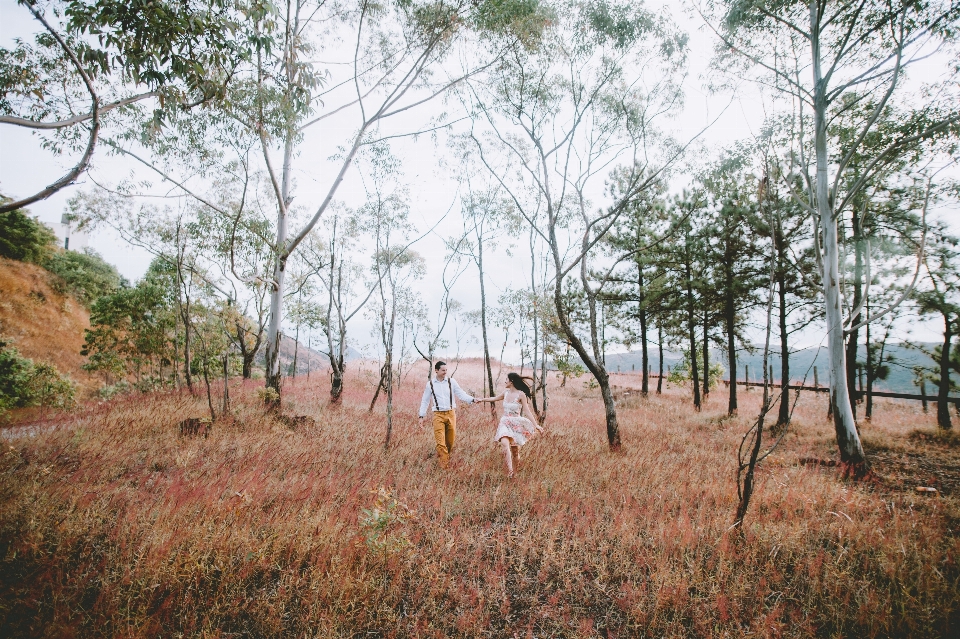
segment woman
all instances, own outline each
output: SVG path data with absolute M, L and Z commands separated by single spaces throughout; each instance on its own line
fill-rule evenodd
M 519 463 L 519 448 L 537 432 L 542 432 L 544 428 L 525 417 L 521 416 L 521 409 L 528 415 L 535 415 L 527 399 L 532 395 L 527 380 L 533 379 L 521 377 L 518 373 L 508 373 L 504 394 L 495 397 L 476 399 L 477 402 L 491 402 L 504 401 L 504 413 L 499 423 L 494 439 L 502 447 L 508 479 L 512 478 L 516 467 Z M 536 415 L 538 422 L 540 415 Z

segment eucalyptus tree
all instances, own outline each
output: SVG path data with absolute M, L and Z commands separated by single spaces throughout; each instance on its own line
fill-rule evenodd
M 857 359 L 860 329 L 869 334 L 869 323 L 865 322 L 867 305 L 885 298 L 883 291 L 897 290 L 897 274 L 901 280 L 918 270 L 926 221 L 924 212 L 929 194 L 927 188 L 937 170 L 930 168 L 943 159 L 941 151 L 952 143 L 950 139 L 929 141 L 924 145 L 912 148 L 886 163 L 883 170 L 874 172 L 854 197 L 849 199 L 848 210 L 838 212 L 841 240 L 845 244 L 841 259 L 841 282 L 843 297 L 847 302 L 847 380 L 852 407 L 856 416 L 855 392 L 858 369 L 861 363 Z M 843 178 L 846 183 L 860 180 L 864 166 L 868 165 L 879 149 L 883 149 L 906 128 L 915 124 L 889 106 L 879 116 L 873 130 L 850 160 L 848 174 Z M 871 101 L 853 107 L 836 119 L 830 129 L 832 137 L 842 140 L 856 133 L 856 128 L 848 125 L 848 121 L 866 109 L 874 108 Z M 886 272 L 885 285 L 870 298 L 872 281 L 871 272 L 877 275 L 881 270 Z M 878 308 L 890 307 L 895 298 L 890 298 Z M 918 268 L 910 268 L 912 262 Z
M 359 254 L 359 243 L 360 233 L 357 217 L 354 211 L 342 210 L 325 220 L 323 235 L 316 234 L 309 236 L 297 258 L 320 280 L 325 298 L 321 311 L 320 324 L 326 338 L 325 354 L 331 367 L 331 380 L 330 403 L 339 403 L 343 390 L 346 359 L 348 346 L 347 337 L 348 322 L 362 310 L 372 294 L 372 288 L 363 298 L 357 288 L 362 284 L 364 270 L 360 260 L 356 259 Z
M 29 129 L 41 135 L 41 145 L 55 155 L 74 153 L 80 156 L 76 164 L 57 180 L 32 195 L 0 203 L 1 213 L 47 198 L 75 182 L 87 170 L 103 132 L 113 132 L 121 136 L 140 128 L 148 131 L 181 112 L 222 97 L 233 70 L 250 52 L 249 43 L 233 37 L 240 25 L 259 9 L 257 4 L 216 0 L 187 1 L 56 0 L 42 5 L 28 0 L 18 0 L 17 4 L 32 15 L 42 28 L 32 39 L 16 38 L 12 49 L 0 48 L 0 124 Z
M 374 252 L 367 285 L 375 293 L 376 303 L 373 309 L 383 353 L 383 362 L 376 391 L 370 405 L 372 411 L 381 389 L 386 392 L 387 400 L 386 412 L 387 420 L 384 447 L 389 446 L 392 432 L 395 367 L 395 344 L 399 312 L 406 310 L 411 293 L 410 284 L 424 275 L 424 260 L 411 249 L 410 235 L 415 230 L 409 219 L 410 205 L 408 189 L 399 181 L 400 175 L 399 160 L 385 144 L 368 148 L 370 171 L 369 180 L 365 180 L 368 201 L 357 211 L 357 220 L 368 235 L 372 235 Z
M 841 460 L 855 476 L 865 471 L 865 458 L 849 400 L 844 344 L 844 321 L 840 290 L 838 218 L 874 176 L 901 155 L 933 137 L 945 135 L 958 126 L 955 86 L 950 77 L 929 89 L 924 103 L 911 111 L 908 118 L 913 126 L 905 127 L 885 147 L 876 149 L 862 166 L 856 179 L 847 181 L 852 161 L 888 106 L 906 102 L 904 76 L 909 67 L 953 45 L 960 5 L 956 0 L 928 3 L 905 0 L 810 0 L 806 2 L 771 2 L 759 0 L 730 0 L 726 2 L 709 1 L 699 8 L 720 39 L 720 61 L 726 65 L 737 63 L 758 71 L 757 79 L 796 106 L 794 154 L 788 185 L 796 174 L 803 181 L 804 193 L 794 193 L 795 200 L 810 212 L 818 227 L 816 253 L 822 280 L 829 360 L 831 404 Z M 868 98 L 874 102 L 853 125 L 852 134 L 831 150 L 828 130 L 831 120 Z
M 142 162 L 173 185 L 175 194 L 193 199 L 230 217 L 204 194 L 205 181 L 229 164 L 248 164 L 263 175 L 269 185 L 272 265 L 269 277 L 269 311 L 265 345 L 266 385 L 280 393 L 279 345 L 286 287 L 286 265 L 327 212 L 361 149 L 377 141 L 443 129 L 448 123 L 442 116 L 422 126 L 409 124 L 412 117 L 429 110 L 449 89 L 492 63 L 505 45 L 519 39 L 533 39 L 544 18 L 536 1 L 472 2 L 465 0 L 419 0 L 383 4 L 361 0 L 342 4 L 320 0 L 289 0 L 279 5 L 261 5 L 242 22 L 234 37 L 253 52 L 231 70 L 231 81 L 225 96 L 201 112 L 178 118 L 172 128 L 146 140 L 158 159 L 139 157 L 133 143 L 115 144 L 113 148 Z M 322 136 L 336 148 L 329 173 L 323 161 L 311 161 L 306 152 L 312 150 L 322 125 Z M 298 190 L 295 175 L 306 176 L 319 190 L 314 202 Z M 166 155 L 187 159 L 187 166 L 159 167 Z M 203 163 L 192 160 L 191 154 L 203 154 Z M 199 171 L 188 170 L 200 163 Z
M 497 57 L 498 38 L 485 39 L 471 36 L 479 31 L 510 39 L 525 36 L 536 21 L 537 3 L 499 2 L 495 10 L 485 2 L 475 3 L 464 0 L 416 1 L 385 4 L 364 0 L 347 5 L 322 1 L 288 0 L 281 19 L 282 46 L 273 51 L 261 50 L 246 82 L 251 96 L 235 117 L 259 133 L 264 164 L 274 190 L 276 210 L 275 264 L 272 280 L 270 321 L 266 349 L 266 385 L 279 390 L 278 354 L 286 262 L 324 215 L 361 147 L 383 136 L 411 135 L 418 131 L 383 132 L 393 119 L 429 103 Z M 297 231 L 288 230 L 294 193 L 293 174 L 296 151 L 309 128 L 343 110 L 353 115 L 337 161 L 339 165 L 322 198 Z M 349 71 L 344 78 L 324 79 L 320 68 L 309 59 L 321 53 L 341 58 Z M 459 58 L 477 61 L 456 71 L 442 63 L 467 46 L 473 55 Z M 310 42 L 311 31 L 331 29 L 333 35 L 320 45 Z M 281 147 L 281 159 L 275 171 L 272 157 L 275 145 Z
M 616 409 L 603 357 L 599 307 L 609 285 L 610 268 L 594 268 L 602 257 L 601 243 L 631 202 L 658 183 L 681 150 L 656 131 L 659 118 L 679 104 L 686 39 L 673 26 L 636 4 L 600 1 L 591 3 L 556 3 L 554 17 L 535 51 L 515 45 L 483 83 L 470 83 L 463 96 L 476 115 L 473 135 L 481 160 L 514 202 L 517 210 L 540 237 L 550 254 L 553 305 L 560 325 L 572 347 L 599 384 L 604 403 L 607 439 L 612 450 L 622 446 Z M 583 292 L 589 318 L 587 334 L 579 333 L 572 324 L 565 297 L 567 278 L 578 272 L 578 288 Z M 617 165 L 625 166 L 621 190 L 599 207 L 591 198 L 602 197 L 603 182 Z
M 270 228 L 260 213 L 246 203 L 244 196 L 234 199 L 235 193 L 248 194 L 264 186 L 262 181 L 255 176 L 248 182 L 229 180 L 216 185 L 218 211 L 206 205 L 197 207 L 198 252 L 203 254 L 219 274 L 217 279 L 226 295 L 224 322 L 231 341 L 241 355 L 243 379 L 251 379 L 254 362 L 260 352 L 266 335 L 268 312 L 268 284 L 273 254 L 269 238 Z M 234 211 L 235 215 L 227 216 L 220 213 Z
M 480 297 L 480 306 L 479 321 L 481 329 L 486 377 L 485 383 L 490 395 L 496 395 L 492 371 L 488 330 L 486 282 L 484 262 L 485 252 L 489 261 L 491 252 L 496 249 L 497 241 L 502 231 L 511 203 L 498 196 L 497 189 L 489 189 L 477 192 L 473 190 L 472 182 L 468 180 L 466 197 L 461 198 L 461 207 L 465 234 L 469 239 L 461 244 L 462 250 L 470 257 L 477 267 Z M 491 403 L 491 412 L 496 410 Z

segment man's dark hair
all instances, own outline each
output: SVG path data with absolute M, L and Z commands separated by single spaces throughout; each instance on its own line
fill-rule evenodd
M 435 371 L 439 371 L 440 367 L 445 366 L 447 362 L 441 361 L 437 361 L 434 367 Z

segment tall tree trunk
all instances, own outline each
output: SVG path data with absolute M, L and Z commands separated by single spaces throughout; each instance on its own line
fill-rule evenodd
M 540 386 L 542 390 L 541 399 L 541 420 L 545 419 L 547 414 L 548 408 L 547 374 L 548 374 L 546 361 L 547 355 L 547 341 L 546 336 L 543 337 L 541 351 L 541 363 Z
M 645 285 L 642 265 L 638 259 L 637 266 L 638 308 L 638 317 L 640 325 L 641 339 L 642 365 L 642 377 L 641 392 L 644 397 L 648 396 L 649 388 L 649 363 L 647 337 L 647 315 L 645 301 Z
M 699 411 L 701 408 L 701 402 L 698 367 L 697 364 L 697 348 L 695 330 L 696 324 L 693 293 L 692 282 L 692 270 L 691 266 L 688 245 L 685 265 L 686 273 L 686 279 L 687 297 L 689 350 L 692 382 L 693 382 L 693 396 L 695 409 Z
M 202 372 L 206 390 L 206 395 L 211 418 L 211 423 L 216 421 L 216 414 L 213 405 L 209 378 L 208 363 L 208 359 L 205 346 L 203 350 Z
M 729 379 L 730 377 L 728 408 L 728 415 L 735 415 L 738 409 L 737 402 L 737 361 L 735 341 L 735 305 L 733 297 L 732 277 L 727 282 L 724 304 L 724 311 L 725 329 L 727 340 L 728 359 Z M 728 278 L 732 274 L 728 273 Z
M 535 236 L 533 227 L 531 226 L 529 234 L 529 239 L 531 254 L 531 293 L 533 297 L 533 301 L 532 306 L 533 310 L 532 319 L 534 342 L 533 341 L 531 371 L 532 383 L 531 390 L 532 394 L 531 399 L 534 411 L 539 412 L 537 397 L 537 389 L 539 345 L 540 336 L 538 319 L 539 315 L 538 302 L 536 292 L 535 266 L 536 268 L 535 248 L 534 244 Z M 491 415 L 495 418 L 496 414 L 493 403 L 491 403 Z M 493 391 L 490 395 L 496 395 Z
M 852 217 L 852 229 L 855 257 L 853 291 L 853 307 L 856 308 L 860 303 L 863 297 L 863 260 L 864 240 L 859 215 L 854 211 Z M 850 331 L 847 337 L 847 344 L 846 361 L 847 365 L 846 374 L 851 406 L 854 417 L 856 419 L 857 403 L 861 398 L 856 390 L 859 330 L 855 329 Z M 862 320 L 859 312 L 851 321 L 851 326 L 855 326 Z
M 867 378 L 866 383 L 865 410 L 865 420 L 872 420 L 872 410 L 873 406 L 872 397 L 873 384 L 876 372 L 876 365 L 873 358 L 873 349 L 871 343 L 871 334 L 869 322 L 865 327 L 866 353 L 866 368 Z M 870 312 L 868 299 L 865 305 L 865 313 L 868 318 Z M 883 347 L 881 345 L 880 362 L 882 362 L 883 352 Z M 883 344 L 885 344 L 886 338 L 884 338 Z
M 187 297 L 186 302 L 182 307 L 182 320 L 184 324 L 184 376 L 189 391 L 193 393 L 192 374 L 191 369 L 192 365 L 191 354 L 191 337 L 190 304 L 189 297 Z
M 478 246 L 477 263 L 479 274 L 479 278 L 481 301 L 481 326 L 483 343 L 484 361 L 486 372 L 486 383 L 490 396 L 496 395 L 494 388 L 489 348 L 487 327 L 486 306 L 483 258 L 483 235 L 482 230 L 477 233 Z M 491 415 L 495 416 L 496 412 L 495 403 L 490 402 Z
M 944 314 L 944 339 L 941 351 L 940 364 L 940 381 L 938 393 L 937 416 L 938 426 L 943 429 L 951 429 L 952 425 L 950 416 L 948 399 L 950 387 L 950 351 L 953 333 L 953 328 L 951 320 L 948 314 Z
M 297 375 L 298 358 L 299 342 L 299 337 L 300 323 L 298 322 L 296 326 L 295 335 L 294 351 L 294 355 L 292 365 L 291 377 L 296 377 Z
M 393 405 L 394 386 L 393 381 L 393 362 L 392 355 L 395 330 L 396 308 L 396 291 L 391 277 L 391 314 L 388 326 L 385 361 L 386 371 L 385 376 L 387 399 L 387 405 L 386 414 L 387 420 L 384 447 L 389 447 L 392 433 Z
M 282 181 L 280 199 L 277 205 L 278 212 L 277 225 L 273 278 L 270 287 L 270 315 L 268 325 L 265 353 L 265 386 L 274 390 L 279 398 L 281 390 L 281 376 L 279 355 L 285 283 L 285 268 L 289 257 L 288 238 L 288 221 L 287 210 L 290 200 L 290 175 L 294 137 L 289 132 L 285 140 Z M 274 405 L 279 410 L 279 401 Z
M 704 398 L 710 393 L 709 373 L 710 362 L 709 359 L 709 336 L 708 313 L 706 306 L 706 302 L 704 300 L 703 333 L 702 353 L 703 361 L 703 392 Z
M 281 376 L 279 355 L 283 297 L 286 259 L 285 254 L 277 257 L 274 267 L 273 279 L 270 289 L 270 314 L 265 351 L 265 386 L 274 390 L 279 396 L 281 384 Z M 277 237 L 278 247 L 286 244 L 286 216 L 282 214 L 278 229 Z
M 822 270 L 831 386 L 830 393 L 834 424 L 841 461 L 848 465 L 854 476 L 862 475 L 866 470 L 866 461 L 851 406 L 847 384 L 842 312 L 839 285 L 839 248 L 837 222 L 833 210 L 833 200 L 830 192 L 828 171 L 830 159 L 827 144 L 827 95 L 821 67 L 819 33 L 820 19 L 817 2 L 810 2 L 811 34 L 814 83 L 814 111 L 816 166 L 816 206 L 820 224 L 823 253 Z
M 658 317 L 657 325 L 658 333 L 658 372 L 657 395 L 662 394 L 662 386 L 664 374 L 663 349 L 663 341 L 662 324 Z
M 569 343 L 577 353 L 599 385 L 604 405 L 608 445 L 612 451 L 619 451 L 622 446 L 615 404 L 609 382 L 609 376 L 602 362 L 602 353 L 598 337 L 596 306 L 596 298 L 588 296 L 589 306 L 592 354 L 587 349 L 570 324 L 563 298 L 563 278 L 555 276 L 554 289 L 554 302 L 559 322 Z M 559 242 L 556 236 L 555 224 L 548 224 L 550 250 L 553 258 L 554 267 L 558 272 L 562 270 L 563 261 L 560 255 Z M 587 286 L 586 257 L 584 255 L 581 267 L 581 281 Z M 552 215 L 548 207 L 548 215 Z
M 339 404 L 342 395 L 344 370 L 343 343 L 345 336 L 345 327 L 342 327 L 340 297 L 339 292 L 342 285 L 342 256 L 338 265 L 335 252 L 335 237 L 331 242 L 330 283 L 327 314 L 327 319 L 325 327 L 328 344 L 328 356 L 331 366 L 331 379 L 330 404 Z M 336 316 L 338 340 L 334 349 L 334 334 L 333 315 L 335 309 Z M 337 231 L 334 226 L 334 237 Z
M 777 274 L 778 280 L 779 325 L 781 360 L 781 393 L 777 426 L 788 425 L 790 416 L 789 405 L 789 389 L 790 371 L 789 362 L 790 358 L 786 314 L 787 316 L 786 297 L 785 266 L 783 262 L 782 252 L 778 257 L 778 270 Z

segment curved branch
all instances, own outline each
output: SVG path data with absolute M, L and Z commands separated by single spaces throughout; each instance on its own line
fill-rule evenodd
M 85 171 L 93 154 L 98 140 L 100 125 L 99 115 L 100 111 L 99 99 L 90 77 L 84 69 L 76 55 L 63 39 L 33 6 L 27 5 L 27 7 L 37 20 L 45 27 L 67 54 L 81 76 L 91 97 L 91 110 L 90 114 L 91 124 L 89 141 L 83 155 L 80 160 L 67 174 L 34 195 L 16 201 L 0 204 L 0 213 L 4 213 L 24 207 L 37 201 L 45 199 L 73 183 L 79 175 Z
M 0 116 L 0 124 L 7 124 L 39 130 L 55 130 L 69 127 L 92 119 L 93 115 L 92 111 L 84 115 L 79 115 L 68 119 L 51 122 L 40 122 L 14 116 Z M 157 96 L 157 92 L 149 92 L 126 98 L 100 107 L 99 113 L 102 114 L 117 108 L 138 102 L 148 98 Z

